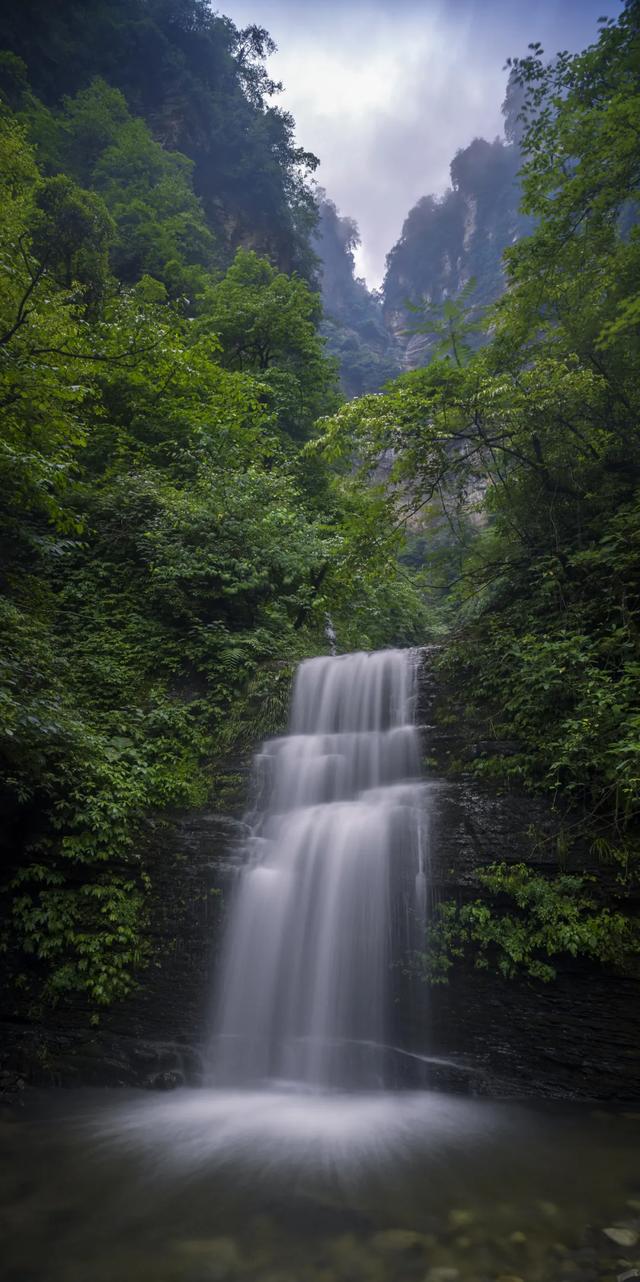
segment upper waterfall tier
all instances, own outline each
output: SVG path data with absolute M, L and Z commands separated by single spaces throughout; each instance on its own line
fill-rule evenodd
M 412 724 L 415 692 L 415 654 L 408 651 L 389 650 L 373 653 L 356 653 L 335 658 L 318 657 L 300 664 L 294 685 L 290 729 L 293 734 L 340 733 L 346 731 L 371 731 Z

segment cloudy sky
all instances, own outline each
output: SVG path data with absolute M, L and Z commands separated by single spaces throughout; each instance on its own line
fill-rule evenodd
M 622 0 L 313 0 L 214 0 L 215 6 L 241 27 L 253 22 L 268 28 L 278 46 L 269 70 L 285 87 L 278 100 L 296 119 L 298 142 L 321 158 L 318 179 L 342 212 L 357 219 L 362 239 L 357 266 L 372 287 L 381 282 L 386 254 L 399 236 L 408 209 L 424 194 L 442 192 L 448 184 L 448 166 L 455 152 L 479 135 L 490 139 L 502 133 L 501 103 L 506 81 L 505 58 L 525 53 L 529 41 L 539 40 L 548 55 L 561 49 L 580 50 L 596 36 L 599 15 L 618 16 Z

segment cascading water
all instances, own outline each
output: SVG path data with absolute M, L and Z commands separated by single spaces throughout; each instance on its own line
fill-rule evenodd
M 38 1116 L 5 1126 L 9 1157 L 2 1179 L 9 1196 L 3 1258 L 8 1278 L 61 1282 L 91 1276 L 93 1282 L 202 1279 L 327 1280 L 467 1279 L 579 1277 L 614 1276 L 623 1233 L 631 1243 L 626 1197 L 637 1185 L 637 1141 L 626 1114 L 610 1111 L 608 1123 L 554 1107 L 552 1112 L 447 1093 L 455 1084 L 468 1086 L 467 1072 L 454 1063 L 400 1051 L 382 1045 L 393 1034 L 394 984 L 408 931 L 423 914 L 428 873 L 424 843 L 434 783 L 419 783 L 418 735 L 413 725 L 416 654 L 387 652 L 310 661 L 301 666 L 296 680 L 289 736 L 267 743 L 256 760 L 259 797 L 252 838 L 231 913 L 220 981 L 210 1087 L 164 1092 L 100 1092 L 98 1106 L 83 1092 L 75 1116 L 65 1098 L 49 1141 Z M 421 1061 L 415 1082 L 407 1081 L 407 1061 Z
M 298 669 L 288 736 L 266 743 L 256 761 L 258 796 L 252 836 L 231 908 L 219 987 L 210 1084 L 171 1092 L 116 1093 L 87 1123 L 98 1157 L 77 1146 L 83 1127 L 70 1125 L 65 1101 L 55 1161 L 49 1169 L 38 1129 L 13 1125 L 16 1170 L 23 1170 L 25 1144 L 32 1146 L 26 1195 L 17 1202 L 8 1276 L 58 1282 L 89 1275 L 97 1282 L 184 1279 L 369 1279 L 392 1282 L 402 1279 L 514 1278 L 534 1261 L 537 1279 L 557 1276 L 559 1238 L 568 1275 L 595 1278 L 602 1244 L 583 1254 L 599 1223 L 617 1237 L 628 1230 L 618 1216 L 637 1180 L 637 1148 L 627 1120 L 618 1135 L 615 1115 L 596 1133 L 588 1117 L 566 1116 L 446 1092 L 470 1082 L 463 1066 L 384 1045 L 393 1034 L 398 959 L 423 913 L 429 876 L 425 842 L 435 781 L 421 784 L 414 710 L 417 656 L 408 651 L 314 659 Z M 25 1206 L 43 1204 L 32 1192 L 44 1178 L 48 1201 L 62 1214 L 33 1217 L 52 1226 L 44 1250 L 24 1245 Z M 73 1215 L 60 1192 L 65 1156 L 80 1194 Z M 96 1204 L 105 1235 L 95 1240 Z M 616 1244 L 604 1264 L 615 1274 Z
M 424 820 L 418 733 L 414 724 L 417 658 L 415 651 L 392 650 L 313 659 L 300 664 L 294 686 L 289 735 L 266 742 L 256 760 L 258 802 L 245 864 L 232 908 L 220 972 L 211 1055 L 215 1084 L 246 1084 L 283 1079 L 317 1087 L 383 1086 L 390 997 L 394 872 L 398 863 L 412 868 L 418 912 L 423 909 L 425 890 Z

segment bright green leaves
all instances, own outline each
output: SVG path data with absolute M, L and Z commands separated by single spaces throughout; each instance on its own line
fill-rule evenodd
M 0 636 L 0 748 L 3 770 L 0 812 L 10 838 L 5 888 L 14 894 L 8 949 L 31 956 L 26 984 L 54 999 L 79 990 L 98 1005 L 126 995 L 148 955 L 147 916 L 156 816 L 191 807 L 227 804 L 234 789 L 220 757 L 248 736 L 236 730 L 244 706 L 257 735 L 250 691 L 268 688 L 280 665 L 325 648 L 324 613 L 332 612 L 343 647 L 419 638 L 419 600 L 397 564 L 393 514 L 377 491 L 333 475 L 322 455 L 300 451 L 318 415 L 337 408 L 335 371 L 318 336 L 319 300 L 302 279 L 284 274 L 254 253 L 239 252 L 225 275 L 209 271 L 212 246 L 184 157 L 164 150 L 130 114 L 121 95 L 98 82 L 66 104 L 55 118 L 29 100 L 24 114 L 49 166 L 72 171 L 43 178 L 20 126 L 7 113 L 0 117 L 2 212 L 0 223 L 0 397 L 3 403 Z
M 409 335 L 428 335 L 435 341 L 432 350 L 434 358 L 451 358 L 460 369 L 471 358 L 472 350 L 468 340 L 475 333 L 483 332 L 484 326 L 481 320 L 472 317 L 470 305 L 476 290 L 477 283 L 475 277 L 471 277 L 460 291 L 455 298 L 446 298 L 440 308 L 436 310 L 429 306 L 408 305 L 408 310 L 412 313 L 422 315 L 422 320 L 409 327 L 406 332 Z
M 561 55 L 546 66 L 535 49 L 530 57 L 516 62 L 514 74 L 525 89 L 528 124 L 524 137 L 525 161 L 523 175 L 524 207 L 539 219 L 535 232 L 507 253 L 513 296 L 506 309 L 509 317 L 533 306 L 564 338 L 565 334 L 584 362 L 602 371 L 618 394 L 638 385 L 637 301 L 640 247 L 636 226 L 640 177 L 638 158 L 638 132 L 640 128 L 640 96 L 637 73 L 640 42 L 637 4 L 632 0 L 615 23 L 605 23 L 597 43 L 578 56 Z
M 260 383 L 266 410 L 273 423 L 295 440 L 302 441 L 310 436 L 315 419 L 337 407 L 336 374 L 333 363 L 326 358 L 317 328 L 320 317 L 320 298 L 311 291 L 306 282 L 296 277 L 287 277 L 253 252 L 238 251 L 234 261 L 221 281 L 210 288 L 204 296 L 196 332 L 215 335 L 221 346 L 220 359 L 227 369 L 252 373 Z
M 197 297 L 207 285 L 208 274 L 217 264 L 214 240 L 200 202 L 193 189 L 193 166 L 186 156 L 164 149 L 142 120 L 131 115 L 122 94 L 98 79 L 74 98 L 66 99 L 63 108 L 54 114 L 25 112 L 31 135 L 47 168 L 56 174 L 53 184 L 69 183 L 71 177 L 84 186 L 91 187 L 109 211 L 112 229 L 109 260 L 112 271 L 126 284 L 133 284 L 146 274 L 162 282 L 172 298 L 188 311 L 193 311 Z
M 150 951 L 144 936 L 146 921 L 144 888 L 135 881 L 122 876 L 101 877 L 97 881 L 70 888 L 64 886 L 64 878 L 43 865 L 34 865 L 21 871 L 16 881 L 12 910 L 13 922 L 26 954 L 34 953 L 47 964 L 49 974 L 44 995 L 52 1002 L 74 991 L 82 990 L 98 1008 L 131 993 L 135 971 L 148 960 Z
M 557 961 L 580 956 L 612 965 L 624 965 L 640 948 L 640 937 L 636 928 L 623 913 L 601 905 L 596 899 L 589 878 L 564 873 L 550 877 L 535 872 L 523 864 L 501 864 L 489 865 L 477 874 L 477 879 L 484 891 L 484 897 L 460 905 L 446 901 L 440 905 L 434 922 L 428 930 L 426 952 L 417 955 L 416 968 L 429 983 L 446 983 L 452 966 L 464 959 L 479 969 L 495 968 L 506 978 L 526 976 L 546 983 L 555 978 Z
M 58 175 L 40 184 L 35 194 L 34 211 L 30 226 L 31 250 L 38 264 L 38 270 L 45 272 L 62 288 L 70 291 L 74 285 L 81 285 L 84 298 L 94 304 L 101 299 L 105 289 L 108 266 L 108 249 L 116 229 L 103 202 L 94 193 L 81 189 L 65 175 Z
M 4 113 L 0 117 L 0 174 L 3 216 L 0 231 L 0 400 L 3 410 L 3 428 L 0 449 L 0 481 L 8 520 L 12 523 L 14 550 L 45 535 L 42 520 L 67 533 L 78 526 L 63 498 L 73 460 L 85 434 L 80 412 L 88 393 L 80 370 L 73 377 L 68 366 L 56 353 L 77 339 L 82 322 L 75 306 L 77 300 L 52 277 L 46 257 L 39 260 L 32 248 L 33 224 L 43 232 L 49 220 L 44 208 L 36 203 L 51 194 L 39 183 L 33 157 L 19 126 Z M 73 189 L 71 196 L 81 204 L 87 194 Z M 20 514 L 27 512 L 26 524 L 20 526 Z

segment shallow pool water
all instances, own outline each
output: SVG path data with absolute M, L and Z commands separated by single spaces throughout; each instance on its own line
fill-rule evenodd
M 264 1091 L 183 1090 L 164 1095 L 112 1092 L 57 1093 L 35 1098 L 2 1124 L 3 1279 L 7 1282 L 381 1282 L 479 1282 L 520 1278 L 525 1282 L 588 1282 L 640 1275 L 637 1241 L 640 1236 L 640 1112 L 572 1106 L 519 1106 L 431 1092 L 316 1094 L 294 1091 L 286 1083 Z

